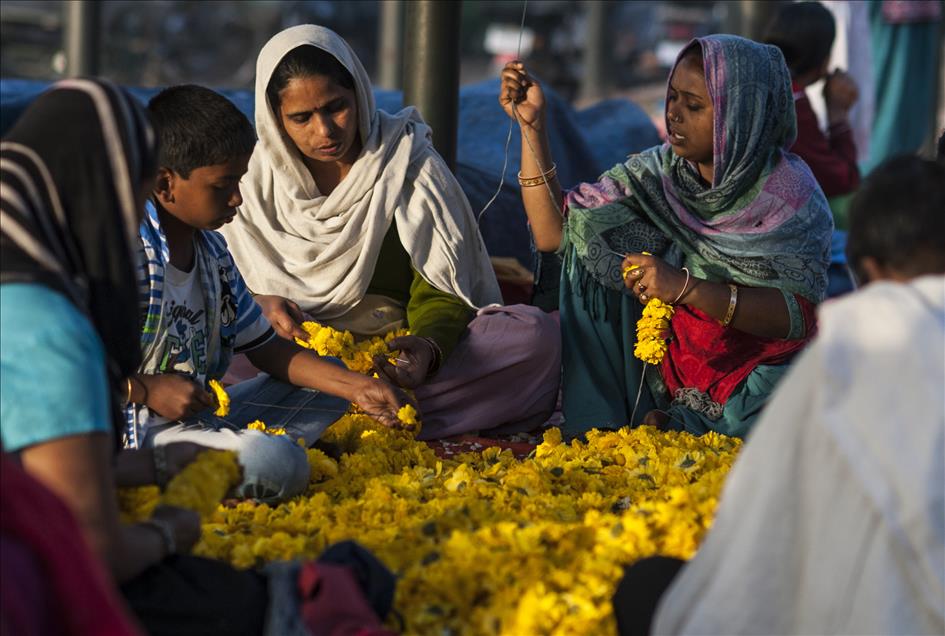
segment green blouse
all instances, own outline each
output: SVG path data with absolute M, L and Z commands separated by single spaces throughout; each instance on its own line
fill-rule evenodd
M 383 242 L 373 276 L 366 293 L 383 295 L 406 304 L 407 322 L 412 334 L 433 339 L 442 351 L 444 359 L 448 358 L 466 327 L 475 315 L 475 311 L 461 299 L 434 287 L 413 269 L 410 258 L 400 241 L 395 222 L 392 222 Z

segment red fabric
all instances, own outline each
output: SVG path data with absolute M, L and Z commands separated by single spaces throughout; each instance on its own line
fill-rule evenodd
M 937 21 L 941 15 L 941 8 L 939 0 L 882 0 L 882 12 L 884 20 L 891 24 L 904 24 Z
M 94 558 L 84 541 L 79 526 L 69 510 L 56 496 L 29 475 L 5 452 L 0 459 L 0 532 L 3 538 L 3 576 L 0 580 L 3 633 L 27 635 L 45 633 L 44 628 L 52 629 L 56 635 L 119 636 L 140 634 L 123 606 L 111 581 L 101 564 Z
M 722 327 L 719 322 L 698 310 L 684 305 L 678 306 L 670 324 L 673 336 L 661 368 L 664 381 L 671 397 L 679 388 L 695 388 L 709 395 L 713 401 L 723 404 L 758 365 L 780 364 L 786 362 L 812 338 L 816 329 L 815 305 L 802 297 L 795 296 L 799 302 L 807 329 L 805 339 L 789 340 L 757 337 L 730 327 Z
M 311 636 L 394 636 L 395 632 L 386 629 L 368 603 L 350 568 L 344 566 L 324 563 L 308 562 L 301 569 L 298 582 L 302 603 L 302 619 Z
M 856 149 L 852 129 L 846 124 L 830 126 L 828 138 L 821 130 L 816 116 L 808 99 L 801 88 L 795 85 L 794 89 L 796 97 L 795 104 L 797 124 L 797 140 L 790 150 L 802 158 L 807 164 L 827 197 L 832 197 L 849 193 L 856 189 L 860 180 Z
M 514 441 L 503 437 L 493 438 L 488 438 L 471 435 L 460 435 L 438 440 L 430 440 L 426 442 L 433 450 L 440 459 L 449 459 L 461 453 L 474 452 L 480 452 L 489 447 L 499 447 L 503 450 L 511 450 L 517 459 L 523 459 L 533 451 L 542 440 L 542 434 L 540 431 L 534 441 Z

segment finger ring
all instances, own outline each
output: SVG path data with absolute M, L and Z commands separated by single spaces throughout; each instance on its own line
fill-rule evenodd
M 628 267 L 623 269 L 622 276 L 623 280 L 626 281 L 629 275 L 633 269 L 633 267 Z
M 648 298 L 647 294 L 641 292 L 640 299 L 646 301 Z
M 647 286 L 646 286 L 641 283 L 639 284 L 638 285 L 638 291 L 642 293 L 643 292 L 647 289 Z

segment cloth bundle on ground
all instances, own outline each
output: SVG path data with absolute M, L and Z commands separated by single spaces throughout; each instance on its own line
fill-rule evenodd
M 395 632 L 385 629 L 382 622 L 390 614 L 393 604 L 396 582 L 394 575 L 369 551 L 352 540 L 330 545 L 315 562 L 274 563 L 266 567 L 271 602 L 266 631 L 267 636 L 392 636 Z

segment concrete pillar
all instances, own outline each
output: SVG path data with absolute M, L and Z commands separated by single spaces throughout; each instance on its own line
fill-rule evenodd
M 589 0 L 584 2 L 586 21 L 586 28 L 584 36 L 583 69 L 583 76 L 581 82 L 580 95 L 582 102 L 595 102 L 607 96 L 607 75 L 604 69 L 607 63 L 608 51 L 607 44 L 606 19 L 609 3 L 601 0 Z
M 460 31 L 462 3 L 457 0 L 414 0 L 407 3 L 405 21 L 404 54 L 404 104 L 416 106 L 427 123 L 433 128 L 433 144 L 452 171 L 455 167 L 457 140 L 459 79 L 460 73 Z
M 65 16 L 64 47 L 67 61 L 66 74 L 71 77 L 97 75 L 100 70 L 100 51 L 99 46 L 101 11 L 100 2 L 88 0 L 68 0 L 64 4 Z
M 380 5 L 378 63 L 378 87 L 393 90 L 399 90 L 403 88 L 403 61 L 404 11 L 405 2 L 401 0 L 381 0 Z

